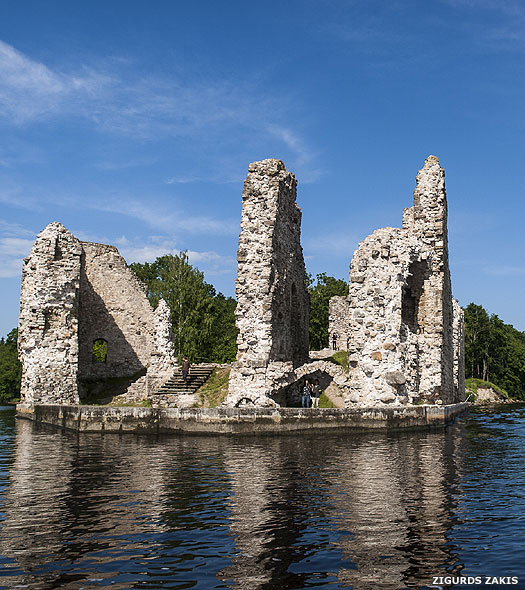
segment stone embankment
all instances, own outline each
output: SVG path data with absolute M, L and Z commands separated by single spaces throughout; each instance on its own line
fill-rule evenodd
M 121 433 L 125 432 L 146 433 L 229 434 L 281 434 L 312 430 L 352 432 L 374 429 L 397 430 L 440 427 L 450 423 L 468 408 L 467 402 L 448 406 L 422 405 L 399 408 L 392 407 L 349 409 L 256 408 L 218 408 L 212 409 L 176 408 L 112 407 L 69 405 L 36 405 L 32 407 L 17 406 L 17 417 L 30 419 L 35 422 L 83 432 Z

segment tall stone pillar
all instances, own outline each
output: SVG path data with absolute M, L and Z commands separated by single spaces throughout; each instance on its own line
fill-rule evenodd
M 288 367 L 290 371 L 307 360 L 309 347 L 308 328 L 309 298 L 306 286 L 306 275 L 300 239 L 301 212 L 296 202 L 296 180 L 293 174 L 287 171 L 282 160 L 268 159 L 250 164 L 242 196 L 243 203 L 238 255 L 238 274 L 236 282 L 237 305 L 236 322 L 239 331 L 237 360 L 231 369 L 229 391 L 226 405 L 252 404 L 259 405 L 273 405 L 271 373 L 275 370 L 281 372 Z
M 78 403 L 78 314 L 82 248 L 80 242 L 60 223 L 52 222 L 39 234 L 29 257 L 25 259 L 22 276 L 18 347 L 22 368 L 21 402 L 28 405 L 39 403 Z
M 454 376 L 453 314 L 452 295 L 448 255 L 447 206 L 445 183 L 445 174 L 436 156 L 428 156 L 423 167 L 417 174 L 417 183 L 414 193 L 414 207 L 405 212 L 404 225 L 417 239 L 420 244 L 428 250 L 429 275 L 425 277 L 418 308 L 418 318 L 420 349 L 426 358 L 420 365 L 420 393 L 432 400 L 438 398 L 447 404 L 454 400 Z

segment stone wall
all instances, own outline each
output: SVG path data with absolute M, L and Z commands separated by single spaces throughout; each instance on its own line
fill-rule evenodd
M 453 303 L 453 335 L 454 357 L 454 397 L 459 402 L 465 400 L 465 349 L 464 344 L 465 340 L 464 313 L 458 302 L 454 298 Z
M 231 370 L 227 405 L 237 405 L 241 403 L 260 405 L 274 405 L 271 395 L 274 390 L 274 373 L 279 375 L 305 362 L 308 358 L 309 339 L 308 334 L 309 299 L 305 283 L 306 276 L 300 238 L 301 212 L 296 202 L 296 181 L 294 175 L 286 171 L 283 161 L 271 159 L 250 164 L 242 196 L 243 204 L 238 254 L 238 274 L 236 284 L 237 303 L 236 321 L 239 332 L 237 360 Z
M 55 403 L 79 403 L 78 380 L 78 314 L 82 248 L 76 238 L 62 225 L 55 222 L 46 227 L 37 237 L 30 256 L 24 260 L 22 275 L 22 288 L 19 327 L 19 354 L 22 366 L 21 400 L 27 404 L 46 403 L 52 398 Z
M 53 222 L 39 235 L 31 253 L 24 263 L 19 330 L 19 349 L 22 367 L 22 403 L 77 403 L 85 398 L 103 394 L 110 396 L 126 394 L 133 399 L 143 398 L 163 384 L 173 373 L 175 358 L 170 336 L 170 320 L 167 305 L 162 301 L 155 312 L 150 306 L 143 284 L 138 281 L 114 246 L 79 241 L 61 224 Z M 94 356 L 92 347 L 96 341 L 105 343 L 107 353 L 105 358 Z
M 350 264 L 349 294 L 346 299 L 334 298 L 331 303 L 330 330 L 345 336 L 338 341 L 338 347 L 349 352 L 350 367 L 349 384 L 353 400 L 363 404 L 387 403 L 402 404 L 424 401 L 430 403 L 451 403 L 463 399 L 464 383 L 462 375 L 463 336 L 460 310 L 454 311 L 448 262 L 447 211 L 444 172 L 435 156 L 430 156 L 417 176 L 417 184 L 414 194 L 414 206 L 404 211 L 403 228 L 386 228 L 377 230 L 360 244 Z

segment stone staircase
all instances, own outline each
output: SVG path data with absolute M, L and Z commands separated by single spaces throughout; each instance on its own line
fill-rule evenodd
M 191 365 L 190 372 L 185 383 L 182 379 L 181 369 L 177 369 L 172 377 L 157 391 L 155 395 L 169 395 L 171 396 L 192 395 L 208 380 L 216 365 L 202 364 Z

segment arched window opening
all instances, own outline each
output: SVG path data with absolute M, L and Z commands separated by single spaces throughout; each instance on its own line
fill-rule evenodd
M 107 363 L 108 342 L 104 339 L 98 339 L 93 342 L 92 355 L 92 361 L 95 363 Z

